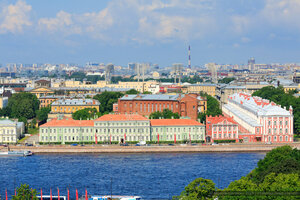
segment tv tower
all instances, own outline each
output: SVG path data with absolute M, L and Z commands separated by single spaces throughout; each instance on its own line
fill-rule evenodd
M 189 56 L 188 61 L 188 68 L 191 69 L 191 59 L 190 50 L 190 46 L 189 44 L 188 51 L 188 58 Z

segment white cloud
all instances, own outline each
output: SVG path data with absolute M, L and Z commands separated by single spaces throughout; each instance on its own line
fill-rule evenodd
M 178 39 L 187 40 L 195 38 L 200 38 L 215 27 L 215 21 L 211 17 L 203 15 L 211 8 L 209 3 L 206 6 L 207 0 L 195 1 L 197 0 L 178 0 L 168 1 L 158 0 L 150 1 L 130 0 L 122 1 L 114 0 L 109 2 L 106 8 L 98 12 L 78 14 L 73 14 L 61 11 L 53 18 L 41 18 L 38 22 L 39 30 L 55 33 L 56 32 L 62 32 L 66 35 L 77 34 L 86 34 L 96 38 L 109 41 L 129 41 L 148 42 L 154 39 L 158 40 L 167 39 Z M 193 14 L 180 13 L 179 11 L 186 10 Z
M 0 33 L 9 33 L 7 32 L 16 33 L 22 32 L 24 27 L 27 26 L 31 26 L 32 24 L 29 17 L 32 7 L 25 2 L 21 0 L 20 0 L 15 3 L 17 4 L 11 4 L 3 7 L 1 12 L 0 15 Z

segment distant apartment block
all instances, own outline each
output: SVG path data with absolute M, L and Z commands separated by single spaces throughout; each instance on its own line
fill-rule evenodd
M 182 92 L 185 93 L 193 93 L 200 94 L 202 91 L 202 93 L 206 93 L 214 97 L 216 94 L 216 86 L 218 85 L 214 84 L 202 83 L 204 84 L 195 84 L 187 85 L 182 87 Z
M 259 97 L 253 97 L 249 94 L 245 93 L 236 93 L 228 96 L 228 103 L 222 106 L 223 113 L 225 116 L 232 117 L 239 125 L 245 129 L 244 131 L 239 134 L 239 138 L 246 142 L 264 142 L 285 143 L 293 141 L 293 111 L 292 106 L 287 110 L 274 103 Z
M 118 105 L 114 105 L 114 112 L 122 114 L 139 114 L 144 116 L 148 116 L 152 113 L 158 111 L 162 112 L 164 109 L 168 109 L 175 113 L 178 113 L 182 117 L 189 117 L 190 119 L 197 120 L 198 112 L 198 108 L 201 109 L 201 105 L 200 100 L 196 94 L 192 94 L 160 95 L 149 95 L 140 94 L 136 95 L 126 95 L 118 100 Z

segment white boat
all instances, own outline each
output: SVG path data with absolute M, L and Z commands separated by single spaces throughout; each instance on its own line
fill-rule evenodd
M 130 196 L 114 195 L 103 195 L 105 196 L 99 195 L 92 195 L 87 199 L 92 200 L 141 200 L 143 199 L 139 196 Z
M 30 151 L 8 151 L 6 152 L 0 152 L 0 156 L 30 156 L 34 154 Z

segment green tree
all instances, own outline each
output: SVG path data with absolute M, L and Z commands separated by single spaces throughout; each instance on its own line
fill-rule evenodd
M 14 195 L 12 199 L 13 200 L 38 200 L 37 196 L 37 192 L 36 190 L 29 187 L 30 186 L 26 184 L 22 184 L 18 189 L 17 187 L 17 192 L 16 196 Z
M 178 113 L 174 113 L 170 110 L 168 109 L 164 109 L 162 112 L 158 111 L 151 113 L 149 117 L 151 119 L 161 119 L 159 118 L 166 119 L 170 119 L 174 118 L 175 119 L 179 119 L 180 117 Z
M 180 196 L 174 198 L 174 199 L 187 200 L 206 200 L 213 199 L 213 195 L 216 190 L 215 184 L 212 180 L 200 178 L 198 178 L 193 181 L 187 186 L 186 186 L 184 190 L 181 194 Z
M 218 83 L 223 83 L 227 84 L 236 79 L 233 77 L 226 77 L 220 80 L 218 80 Z
M 36 111 L 36 116 L 38 120 L 42 123 L 45 123 L 46 122 L 48 118 L 48 114 L 50 113 L 51 109 L 50 107 L 44 107 Z
M 153 93 L 149 91 L 145 91 L 145 92 L 142 93 L 144 94 L 151 94 Z
M 201 94 L 201 96 L 207 99 L 207 111 L 204 113 L 198 113 L 198 117 L 202 123 L 205 123 L 206 119 L 206 116 L 215 116 L 222 115 L 222 110 L 220 109 L 220 105 L 217 99 L 216 99 L 210 95 L 206 94 Z
M 72 118 L 75 120 L 84 120 L 95 119 L 93 118 L 98 117 L 102 115 L 95 109 L 97 108 L 84 108 L 86 109 L 79 110 L 75 112 L 72 114 Z
M 256 183 L 260 183 L 264 181 L 264 179 L 268 174 L 273 173 L 277 174 L 281 173 L 286 174 L 295 173 L 300 174 L 300 150 L 294 149 L 292 149 L 292 147 L 286 145 L 286 146 L 279 147 L 275 149 L 274 149 L 266 154 L 265 158 L 259 161 L 256 168 L 250 173 L 249 173 L 247 177 Z
M 21 93 L 13 94 L 11 98 L 8 100 L 7 111 L 9 117 L 13 118 L 17 118 L 24 117 L 27 119 L 31 119 L 35 117 L 36 116 L 36 112 L 39 108 L 39 101 L 36 96 L 30 93 L 23 92 Z
M 140 92 L 134 89 L 130 89 L 129 91 L 126 91 L 126 94 L 139 94 Z
M 103 113 L 108 113 L 112 111 L 113 109 L 113 104 L 118 102 L 118 99 L 124 95 L 125 94 L 123 94 L 119 92 L 110 92 L 106 91 L 104 92 L 96 95 L 92 98 L 98 100 L 100 103 L 100 112 Z

